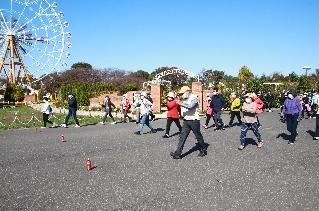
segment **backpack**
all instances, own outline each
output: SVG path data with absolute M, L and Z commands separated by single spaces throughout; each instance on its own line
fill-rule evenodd
M 48 109 L 49 111 L 50 114 L 53 110 L 51 106 L 49 105 Z

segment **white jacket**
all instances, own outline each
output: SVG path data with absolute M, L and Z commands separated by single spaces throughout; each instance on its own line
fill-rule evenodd
M 200 120 L 199 113 L 199 100 L 197 96 L 193 94 L 190 94 L 190 96 L 182 102 L 181 107 L 181 112 L 184 119 L 185 120 Z
M 43 112 L 41 113 L 50 114 L 50 107 L 51 107 L 49 102 L 47 100 L 43 105 L 41 111 Z
M 149 114 L 152 109 L 153 104 L 148 100 L 145 98 L 143 99 L 141 99 L 140 102 L 140 113 L 141 115 L 148 114 Z

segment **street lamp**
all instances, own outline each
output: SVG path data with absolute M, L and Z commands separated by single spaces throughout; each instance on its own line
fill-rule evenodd
M 310 71 L 311 67 L 309 66 L 305 66 L 307 65 L 303 66 L 302 70 L 303 68 L 306 72 L 306 75 L 305 73 L 306 77 L 309 69 Z

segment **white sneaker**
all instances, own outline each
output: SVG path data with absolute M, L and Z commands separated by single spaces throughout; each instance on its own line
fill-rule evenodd
M 104 122 L 100 122 L 101 126 L 102 125 L 106 124 Z
M 110 124 L 117 124 L 117 122 L 113 122 Z
M 65 124 L 61 124 L 61 127 L 67 128 L 67 125 Z
M 75 126 L 76 128 L 81 127 L 80 125 L 76 124 Z

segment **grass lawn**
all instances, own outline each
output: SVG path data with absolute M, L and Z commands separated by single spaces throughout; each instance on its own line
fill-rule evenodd
M 24 128 L 39 127 L 43 126 L 42 117 L 42 113 L 30 107 L 26 106 L 22 106 L 20 107 L 0 108 L 0 130 L 15 129 L 20 128 Z M 101 121 L 101 117 L 79 116 L 78 117 L 81 125 L 95 124 Z M 51 116 L 50 120 L 54 122 L 58 125 L 64 123 L 65 114 L 54 113 L 54 116 Z M 75 123 L 72 117 L 69 120 L 69 125 L 75 124 Z M 32 112 L 34 115 L 38 120 L 34 119 L 33 121 L 32 119 Z M 13 122 L 15 118 L 15 113 L 19 114 L 17 115 L 18 119 L 17 118 L 15 122 Z M 51 126 L 50 124 L 47 126 Z

